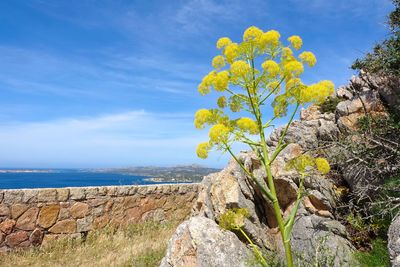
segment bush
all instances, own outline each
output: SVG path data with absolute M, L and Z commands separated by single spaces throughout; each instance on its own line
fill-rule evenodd
M 389 15 L 389 19 L 388 23 L 390 27 L 391 31 L 391 36 L 386 40 L 379 44 L 375 46 L 372 52 L 366 54 L 364 58 L 358 59 L 353 63 L 352 68 L 360 70 L 363 69 L 371 73 L 380 74 L 400 76 L 400 0 L 392 0 L 395 6 L 395 10 Z

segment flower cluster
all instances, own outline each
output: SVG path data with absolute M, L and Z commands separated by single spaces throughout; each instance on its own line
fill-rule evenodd
M 219 144 L 226 143 L 228 139 L 230 131 L 230 129 L 226 126 L 223 124 L 219 123 L 211 127 L 209 133 L 210 143 L 215 144 Z
M 315 56 L 312 52 L 304 51 L 299 56 L 300 61 L 306 64 L 310 67 L 312 67 L 316 64 L 316 60 L 317 61 Z
M 277 76 L 278 75 L 280 71 L 280 67 L 279 66 L 275 61 L 271 60 L 267 60 L 262 64 L 262 68 L 266 71 L 269 78 L 273 78 Z
M 195 119 L 194 123 L 196 128 L 199 129 L 200 129 L 204 128 L 204 124 L 208 122 L 212 115 L 212 114 L 209 110 L 205 109 L 201 109 L 197 111 L 195 115 Z
M 316 169 L 318 171 L 322 174 L 327 174 L 330 170 L 330 166 L 328 161 L 324 158 L 318 157 L 320 158 L 315 158 L 305 154 L 297 157 L 289 161 L 286 165 L 286 169 L 289 170 L 295 170 L 300 173 L 304 173 L 308 171 Z
M 224 229 L 229 230 L 237 230 L 242 227 L 244 226 L 245 220 L 246 218 L 250 217 L 250 214 L 247 208 L 234 208 L 228 210 L 219 217 L 219 226 Z
M 328 161 L 324 158 L 316 158 L 315 161 L 315 163 L 317 170 L 323 174 L 327 174 L 330 170 L 330 166 Z
M 302 40 L 299 36 L 295 35 L 294 35 L 290 37 L 289 36 L 288 40 L 291 44 L 291 45 L 294 49 L 299 50 L 301 48 L 302 44 Z
M 201 143 L 197 146 L 196 153 L 199 158 L 206 159 L 208 156 L 209 149 L 211 148 L 210 144 L 208 142 L 204 142 L 202 143 Z
M 257 123 L 253 120 L 250 118 L 244 117 L 237 120 L 236 123 L 239 129 L 243 130 L 241 131 L 249 132 L 249 133 L 254 135 L 259 133 L 259 129 Z
M 211 127 L 207 144 L 203 143 L 198 154 L 204 157 L 208 155 L 204 152 L 215 146 L 220 149 L 239 138 L 229 138 L 230 134 L 243 137 L 248 134 L 253 135 L 260 133 L 262 120 L 254 120 L 246 117 L 237 119 L 229 117 L 225 112 L 241 113 L 246 111 L 255 116 L 255 108 L 258 109 L 270 102 L 274 111 L 274 118 L 287 116 L 289 105 L 304 105 L 308 103 L 320 103 L 333 93 L 334 89 L 333 83 L 329 81 L 323 81 L 307 85 L 301 80 L 301 76 L 305 70 L 305 66 L 312 67 L 317 63 L 315 55 L 310 51 L 297 52 L 303 45 L 302 39 L 296 35 L 291 36 L 287 39 L 288 43 L 284 45 L 279 32 L 275 30 L 264 31 L 252 25 L 244 31 L 242 41 L 237 43 L 224 36 L 217 41 L 216 46 L 220 53 L 212 59 L 213 70 L 204 77 L 197 88 L 201 95 L 209 94 L 212 90 L 222 95 L 217 98 L 217 109 L 200 109 L 195 116 L 195 127 L 201 129 L 207 125 Z M 258 59 L 262 57 L 261 66 Z M 260 116 L 262 112 L 258 112 Z

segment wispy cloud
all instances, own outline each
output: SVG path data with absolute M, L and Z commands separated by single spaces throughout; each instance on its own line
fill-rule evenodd
M 195 157 L 195 148 L 198 143 L 206 138 L 206 133 L 196 132 L 193 127 L 192 114 L 176 113 L 150 113 L 143 110 L 135 110 L 116 114 L 108 114 L 90 117 L 66 118 L 52 121 L 34 122 L 12 122 L 0 125 L 0 165 L 5 166 L 21 166 L 28 161 L 30 166 L 61 167 L 79 166 L 84 167 L 109 166 L 144 165 L 169 165 L 178 163 L 188 163 L 195 162 L 212 165 L 222 165 L 227 160 L 218 161 L 218 157 L 213 157 L 207 161 L 201 161 Z

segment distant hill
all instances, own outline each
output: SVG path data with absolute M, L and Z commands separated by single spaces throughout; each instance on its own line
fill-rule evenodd
M 220 169 L 214 168 L 205 167 L 195 164 L 190 165 L 179 165 L 172 167 L 166 167 L 148 166 L 136 167 L 116 168 L 98 169 L 94 171 L 99 172 L 108 172 L 124 174 L 130 175 L 147 176 L 149 180 L 159 182 L 201 182 L 204 176 L 213 173 L 220 171 Z

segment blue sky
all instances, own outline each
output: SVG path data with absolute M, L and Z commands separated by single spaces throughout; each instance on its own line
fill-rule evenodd
M 207 139 L 207 133 L 193 129 L 193 113 L 200 108 L 211 108 L 214 102 L 208 97 L 201 97 L 197 92 L 197 85 L 203 76 L 211 69 L 210 60 L 216 54 L 215 41 L 225 35 L 239 42 L 244 29 L 253 24 L 264 30 L 275 29 L 285 38 L 296 33 L 303 38 L 304 49 L 315 52 L 318 60 L 317 66 L 304 78 L 308 83 L 330 78 L 338 86 L 345 84 L 353 73 L 349 68 L 353 60 L 369 50 L 374 44 L 387 36 L 386 16 L 393 8 L 389 0 L 296 0 L 271 1 L 254 0 L 240 1 L 236 0 L 218 1 L 211 0 L 161 1 L 84 0 L 78 1 L 2 0 L 0 7 L 0 167 L 111 167 L 141 165 L 170 165 L 194 163 L 219 167 L 225 166 L 228 157 L 215 153 L 205 161 L 195 158 L 195 146 L 199 142 Z

